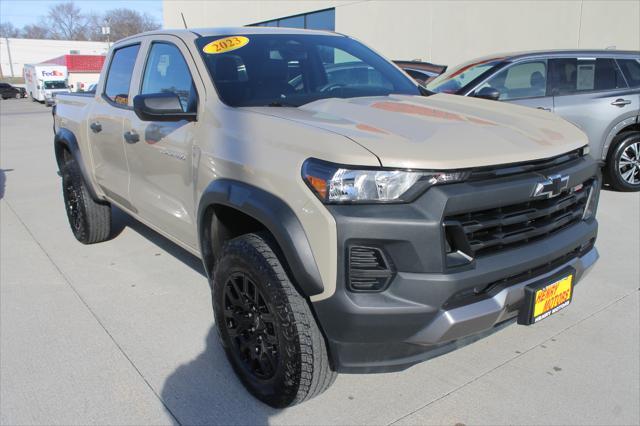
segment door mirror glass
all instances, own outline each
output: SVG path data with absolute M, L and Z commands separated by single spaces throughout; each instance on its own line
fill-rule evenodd
M 142 94 L 134 97 L 134 111 L 139 118 L 144 121 L 179 121 L 183 120 L 190 121 L 195 121 L 196 117 L 196 112 L 183 112 L 182 105 L 180 99 L 175 93 L 166 93 Z
M 487 86 L 482 88 L 475 93 L 474 97 L 485 99 L 494 100 L 499 100 L 500 96 L 500 92 L 497 89 L 490 87 Z

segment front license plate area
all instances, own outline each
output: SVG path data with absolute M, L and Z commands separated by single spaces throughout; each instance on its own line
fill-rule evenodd
M 554 314 L 563 309 L 571 303 L 573 294 L 574 274 L 575 270 L 571 269 L 562 272 L 549 279 L 533 284 L 529 285 L 524 288 L 525 294 L 522 308 L 519 314 L 518 323 L 527 325 L 534 324 Z

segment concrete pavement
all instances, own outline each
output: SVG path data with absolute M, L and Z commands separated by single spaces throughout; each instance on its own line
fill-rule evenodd
M 25 99 L 0 102 L 0 424 L 534 424 L 640 424 L 639 298 L 640 276 L 640 194 L 602 192 L 598 216 L 601 226 L 597 244 L 602 258 L 588 277 L 576 289 L 572 306 L 533 327 L 512 326 L 452 353 L 398 373 L 375 375 L 342 375 L 328 392 L 305 404 L 285 410 L 272 410 L 249 396 L 231 370 L 218 343 L 213 325 L 208 286 L 198 259 L 116 210 L 114 217 L 118 236 L 107 242 L 87 247 L 76 242 L 68 228 L 52 148 L 51 109 Z

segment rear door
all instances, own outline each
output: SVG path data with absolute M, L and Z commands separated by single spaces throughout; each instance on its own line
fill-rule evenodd
M 499 91 L 500 95 L 499 100 L 548 111 L 552 111 L 553 107 L 553 97 L 548 95 L 547 90 L 547 59 L 530 59 L 516 62 L 500 70 L 475 89 L 473 93 L 476 93 L 484 87 L 490 87 Z
M 564 118 L 580 127 L 588 136 L 593 155 L 597 157 L 603 152 L 604 143 L 610 131 L 616 124 L 629 118 L 637 116 L 639 107 L 639 97 L 630 90 L 614 58 L 576 57 L 549 59 L 549 88 L 554 97 L 554 112 Z
M 114 51 L 105 77 L 105 81 L 101 88 L 101 96 L 97 96 L 88 117 L 88 136 L 92 152 L 96 181 L 101 187 L 109 198 L 126 208 L 131 209 L 131 205 L 128 201 L 129 174 L 125 151 L 123 133 L 124 119 L 132 110 L 129 93 L 134 69 L 138 53 L 141 45 L 137 43 L 118 48 Z
M 198 155 L 194 143 L 197 122 L 181 121 L 174 122 L 142 121 L 133 113 L 129 113 L 125 122 L 125 131 L 133 135 L 125 145 L 130 173 L 130 197 L 140 216 L 151 224 L 194 249 L 198 247 L 196 235 L 194 182 L 195 178 L 194 158 Z M 199 94 L 204 95 L 204 86 L 198 76 L 189 52 L 181 40 L 171 36 L 154 36 L 153 40 L 146 43 L 144 63 L 136 90 L 139 94 L 147 94 L 172 92 L 179 96 L 183 111 L 198 112 Z

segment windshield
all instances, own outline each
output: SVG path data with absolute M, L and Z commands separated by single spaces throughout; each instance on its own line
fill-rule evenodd
M 442 93 L 454 93 L 497 65 L 503 62 L 503 58 L 495 58 L 478 61 L 468 62 L 453 68 L 442 74 L 427 84 L 427 89 L 433 92 Z
M 322 98 L 345 98 L 397 94 L 420 95 L 420 90 L 415 83 L 386 60 L 355 40 L 343 36 L 294 34 L 247 34 L 246 36 L 204 37 L 196 41 L 199 49 L 212 77 L 219 95 L 226 104 L 233 106 L 299 106 Z
M 47 89 L 63 89 L 67 88 L 66 83 L 65 81 L 45 81 L 44 84 L 44 88 Z

